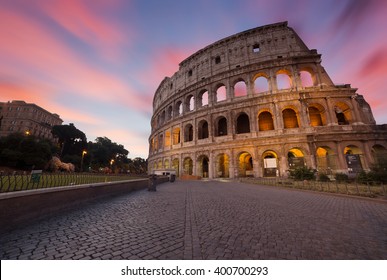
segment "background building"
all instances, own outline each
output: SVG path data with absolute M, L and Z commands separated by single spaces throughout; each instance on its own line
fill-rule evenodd
M 325 174 L 344 173 L 354 174 L 362 170 L 367 170 L 387 152 L 387 125 L 376 125 L 369 105 L 356 89 L 348 85 L 335 85 L 321 64 L 321 55 L 307 47 L 292 28 L 288 27 L 286 21 L 245 31 L 218 41 L 198 51 L 180 63 L 178 72 L 162 81 L 154 95 L 149 154 L 149 171 L 162 168 L 174 168 L 178 175 L 187 174 L 211 178 L 252 176 L 256 177 L 287 176 L 290 169 L 306 166 Z
M 51 113 L 40 107 L 34 104 L 23 102 L 25 101 L 11 101 L 7 102 L 0 102 L 0 138 L 16 132 L 48 139 L 54 140 L 51 131 L 52 126 L 57 125 L 61 125 L 63 122 L 59 115 Z

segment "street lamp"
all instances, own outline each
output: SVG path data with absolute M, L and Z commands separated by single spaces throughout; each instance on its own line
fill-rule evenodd
M 82 173 L 83 169 L 83 163 L 84 157 L 87 153 L 86 149 L 85 151 L 84 149 L 82 152 L 81 162 L 81 166 L 80 170 Z

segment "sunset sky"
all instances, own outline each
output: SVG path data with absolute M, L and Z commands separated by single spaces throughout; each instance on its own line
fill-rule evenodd
M 383 0 L 312 1 L 308 0 L 226 1 L 198 0 L 192 1 L 146 0 L 0 0 L 0 101 L 22 100 L 39 105 L 49 111 L 60 115 L 65 124 L 72 123 L 86 134 L 89 141 L 94 141 L 96 137 L 105 136 L 122 145 L 130 152 L 129 157 L 148 157 L 148 142 L 153 95 L 159 84 L 165 76 L 171 76 L 177 71 L 179 62 L 198 50 L 220 39 L 251 28 L 282 21 L 288 21 L 288 25 L 294 28 L 310 49 L 316 49 L 322 56 L 322 64 L 335 84 L 351 84 L 371 105 L 377 124 L 387 123 L 387 2 Z

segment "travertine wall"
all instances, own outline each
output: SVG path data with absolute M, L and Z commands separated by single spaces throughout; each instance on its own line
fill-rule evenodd
M 253 29 L 228 37 L 200 50 L 180 63 L 179 71 L 162 81 L 155 94 L 153 103 L 152 132 L 150 138 L 149 171 L 166 168 L 175 168 L 179 175 L 186 174 L 212 178 L 222 177 L 267 176 L 287 176 L 289 169 L 304 166 L 316 169 L 321 173 L 332 174 L 338 172 L 355 173 L 368 168 L 377 160 L 377 156 L 386 152 L 387 126 L 376 125 L 369 104 L 349 85 L 335 85 L 321 65 L 321 55 L 315 50 L 309 50 L 295 32 L 284 22 Z

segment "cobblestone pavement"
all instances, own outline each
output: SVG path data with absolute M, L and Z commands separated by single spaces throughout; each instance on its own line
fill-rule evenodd
M 138 191 L 122 196 L 98 201 L 66 213 L 49 218 L 27 227 L 3 234 L 0 239 L 0 259 L 7 259 L 387 259 L 387 204 L 368 200 L 272 187 L 244 184 L 233 181 L 228 182 L 212 181 L 179 181 L 160 185 L 157 192 Z

